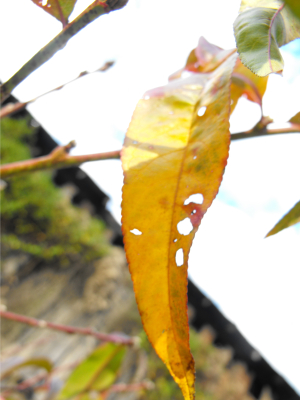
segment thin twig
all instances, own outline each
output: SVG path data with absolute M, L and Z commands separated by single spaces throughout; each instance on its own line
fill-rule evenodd
M 110 388 L 105 391 L 101 392 L 101 396 L 105 399 L 110 393 L 114 393 L 131 392 L 143 390 L 152 390 L 155 388 L 155 384 L 151 381 L 144 381 L 142 382 L 129 384 L 123 383 L 116 384 L 111 386 Z
M 298 133 L 300 133 L 300 124 L 291 124 L 291 126 L 289 127 L 278 129 L 263 129 L 259 130 L 254 128 L 248 131 L 241 132 L 233 134 L 231 134 L 231 141 L 243 139 L 245 139 L 257 137 L 269 136 L 281 134 Z
M 17 86 L 34 71 L 47 61 L 59 50 L 65 47 L 65 46 L 70 39 L 86 26 L 100 16 L 110 13 L 110 12 L 124 7 L 128 0 L 103 0 L 105 1 L 96 0 L 73 21 L 66 26 L 60 33 L 25 64 L 19 71 L 0 87 L 0 92 L 1 102 L 5 101 L 16 86 Z
M 65 168 L 82 164 L 82 163 L 86 162 L 102 160 L 118 159 L 120 158 L 121 150 L 119 150 L 108 152 L 84 155 L 76 156 L 70 156 L 68 153 L 71 148 L 75 146 L 75 142 L 71 141 L 68 145 L 56 147 L 49 155 L 32 159 L 6 164 L 0 166 L 0 175 L 2 179 L 34 171 L 50 169 L 54 169 Z M 254 128 L 248 131 L 231 134 L 231 141 L 259 137 L 293 133 L 300 133 L 300 124 L 291 124 L 290 127 L 278 129 L 269 129 L 265 128 L 261 129 Z
M 77 77 L 47 92 L 40 95 L 35 98 L 23 103 L 19 102 L 15 103 L 10 103 L 4 106 L 0 111 L 0 118 L 3 118 L 12 115 L 17 112 L 22 110 L 23 109 L 29 104 L 46 95 L 55 91 L 57 91 L 63 88 L 67 85 L 83 77 L 84 76 L 98 72 L 103 72 L 107 70 L 113 66 L 114 65 L 114 61 L 108 61 L 101 67 L 94 71 L 88 72 L 89 71 L 84 71 L 80 73 Z
M 117 159 L 120 158 L 120 150 L 109 152 L 92 154 L 75 156 L 71 156 L 68 154 L 71 148 L 75 147 L 75 142 L 71 141 L 68 145 L 56 147 L 49 155 L 23 161 L 5 164 L 0 167 L 0 175 L 2 179 L 17 175 L 34 171 L 56 168 L 66 168 L 72 166 L 79 165 L 85 162 L 101 160 Z
M 2 310 L 0 310 L 0 315 L 2 318 L 9 319 L 14 321 L 41 328 L 46 328 L 70 334 L 78 334 L 83 335 L 92 336 L 102 341 L 116 343 L 126 345 L 134 345 L 136 341 L 132 338 L 125 335 L 113 334 L 108 334 L 100 333 L 90 328 L 81 328 L 64 325 L 58 324 L 53 323 L 42 320 L 40 320 L 11 312 Z

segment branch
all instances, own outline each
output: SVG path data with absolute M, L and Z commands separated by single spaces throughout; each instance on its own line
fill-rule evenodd
M 65 47 L 65 46 L 70 39 L 86 26 L 100 16 L 110 13 L 112 11 L 123 8 L 126 4 L 128 0 L 103 0 L 105 1 L 96 0 L 73 21 L 66 26 L 60 33 L 25 64 L 19 71 L 0 87 L 0 92 L 1 102 L 5 101 L 13 90 L 17 86 L 34 71 L 47 61 L 59 50 Z
M 107 395 L 114 392 L 115 393 L 129 392 L 143 390 L 141 389 L 152 390 L 156 387 L 155 386 L 153 382 L 148 380 L 145 380 L 145 381 L 137 383 L 125 384 L 127 383 L 121 383 L 113 385 L 110 388 L 100 394 L 102 394 L 105 399 Z
M 46 328 L 66 333 L 73 334 L 78 334 L 83 335 L 92 336 L 102 341 L 116 343 L 126 345 L 134 345 L 136 342 L 136 340 L 125 335 L 113 334 L 108 334 L 100 333 L 90 328 L 81 328 L 64 325 L 47 322 L 43 320 L 39 320 L 34 318 L 2 310 L 1 308 L 0 313 L 1 317 L 29 325 L 41 328 Z
M 300 124 L 291 124 L 291 126 L 286 128 L 276 129 L 262 129 L 252 128 L 254 129 L 248 131 L 231 134 L 231 141 L 250 138 L 268 136 L 282 134 L 296 133 L 300 133 Z
M 6 164 L 0 166 L 0 173 L 1 179 L 7 178 L 12 176 L 16 176 L 21 174 L 40 170 L 65 168 L 79 165 L 85 162 L 114 159 L 120 159 L 121 150 L 77 156 L 71 156 L 68 154 L 71 148 L 75 147 L 75 142 L 71 141 L 68 145 L 56 147 L 49 155 L 32 159 Z M 260 128 L 254 127 L 252 130 L 231 134 L 231 141 L 272 135 L 294 133 L 300 133 L 300 124 L 291 124 L 291 126 L 287 128 L 275 129 Z
M 15 103 L 10 103 L 4 106 L 0 111 L 0 118 L 3 118 L 12 115 L 17 112 L 23 110 L 28 104 L 32 103 L 38 99 L 50 93 L 61 89 L 67 85 L 79 79 L 84 76 L 98 72 L 103 72 L 107 70 L 113 66 L 114 65 L 114 61 L 107 61 L 103 66 L 96 70 L 91 72 L 85 71 L 81 72 L 77 77 L 47 92 L 40 95 L 35 98 L 23 103 L 19 102 Z
M 101 160 L 116 159 L 120 159 L 120 150 L 109 152 L 92 154 L 75 156 L 71 156 L 68 154 L 71 148 L 75 147 L 75 142 L 71 141 L 68 145 L 56 147 L 49 155 L 23 161 L 5 164 L 0 167 L 0 173 L 1 179 L 21 174 L 39 170 L 64 168 L 81 164 L 85 162 Z

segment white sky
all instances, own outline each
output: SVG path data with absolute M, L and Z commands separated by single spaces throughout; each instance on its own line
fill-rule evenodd
M 228 318 L 232 320 L 246 337 L 277 370 L 300 392 L 300 321 L 299 317 L 300 289 L 299 225 L 267 239 L 263 237 L 273 226 L 300 198 L 299 174 L 300 170 L 300 135 L 294 134 L 232 142 L 228 164 L 219 195 L 205 217 L 194 241 L 190 256 L 189 270 L 191 278 L 215 301 Z M 77 145 L 72 154 L 84 154 L 119 149 L 136 103 L 146 90 L 166 83 L 169 75 L 182 67 L 190 50 L 195 47 L 201 35 L 213 43 L 225 48 L 235 47 L 232 25 L 239 7 L 239 0 L 223 1 L 183 0 L 129 0 L 127 7 L 95 21 L 71 40 L 66 47 L 17 87 L 13 94 L 22 101 L 26 101 L 75 77 L 82 71 L 96 69 L 109 60 L 116 60 L 116 65 L 109 71 L 85 77 L 57 92 L 44 97 L 30 106 L 29 110 L 44 127 L 62 144 L 75 138 Z M 60 31 L 61 24 L 29 1 L 19 0 L 10 1 L 0 0 L 1 24 L 0 28 L 1 48 L 0 80 L 4 81 L 12 75 L 31 57 Z M 300 53 L 296 59 L 288 50 L 283 51 L 285 61 L 284 77 L 271 76 L 264 102 L 264 114 L 272 117 L 279 126 L 300 110 Z M 83 168 L 112 198 L 110 206 L 116 218 L 120 219 L 121 188 L 123 177 L 119 160 L 85 164 Z M 231 132 L 252 128 L 259 118 L 258 106 L 241 99 L 231 120 Z M 73 16 L 77 15 L 92 1 L 79 0 Z

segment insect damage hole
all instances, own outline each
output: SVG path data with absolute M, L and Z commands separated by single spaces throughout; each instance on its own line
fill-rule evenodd
M 134 234 L 135 235 L 142 235 L 142 232 L 135 228 L 135 229 L 130 230 L 130 232 Z
M 181 267 L 184 263 L 184 253 L 182 248 L 181 248 L 177 250 L 175 257 L 175 259 L 177 267 Z
M 194 194 L 189 196 L 189 198 L 188 198 L 184 201 L 184 205 L 187 205 L 191 203 L 200 204 L 202 204 L 204 199 L 202 194 L 198 193 L 199 194 Z
M 193 229 L 193 226 L 189 218 L 185 218 L 185 219 L 181 221 L 177 224 L 177 228 L 178 232 L 182 235 L 186 235 L 190 234 Z
M 206 110 L 206 106 L 202 106 L 198 111 L 198 113 L 197 113 L 199 117 L 201 117 L 205 114 Z

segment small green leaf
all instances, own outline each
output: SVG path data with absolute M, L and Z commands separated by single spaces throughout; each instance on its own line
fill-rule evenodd
M 116 379 L 118 371 L 125 353 L 125 347 L 111 343 L 108 343 L 99 347 L 85 360 L 74 370 L 68 379 L 64 387 L 58 396 L 58 400 L 63 400 L 71 398 L 78 394 L 93 390 L 102 391 L 110 387 Z
M 285 215 L 283 217 L 273 228 L 266 236 L 267 237 L 268 237 L 277 233 L 283 230 L 300 222 L 300 202 L 296 203 L 294 207 Z
M 42 358 L 38 358 L 34 359 L 31 359 L 13 366 L 4 372 L 1 376 L 1 380 L 6 378 L 14 372 L 22 368 L 30 366 L 34 366 L 40 368 L 44 368 L 46 371 L 51 372 L 53 365 L 48 359 Z
M 299 112 L 291 118 L 288 122 L 295 124 L 300 124 L 300 112 Z
M 300 36 L 300 22 L 281 1 L 267 0 L 242 0 L 239 14 L 234 23 L 234 31 L 239 55 L 242 63 L 254 73 L 259 76 L 265 76 L 273 72 L 278 73 L 282 72 L 284 64 L 279 48 Z

